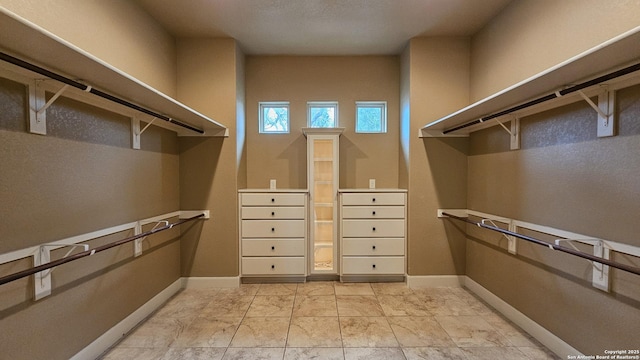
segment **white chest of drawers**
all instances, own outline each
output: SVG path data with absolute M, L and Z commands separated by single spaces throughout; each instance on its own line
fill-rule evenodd
M 405 277 L 406 271 L 406 190 L 387 189 L 383 190 L 372 189 L 356 190 L 340 190 L 340 212 L 341 268 L 340 275 L 342 280 L 361 278 L 365 280 L 384 276 L 391 277 Z
M 305 277 L 307 272 L 306 252 L 307 234 L 307 190 L 241 190 L 239 194 L 240 212 L 240 271 L 241 277 Z

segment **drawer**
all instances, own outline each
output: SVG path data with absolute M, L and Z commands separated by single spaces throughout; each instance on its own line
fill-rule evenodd
M 405 272 L 404 257 L 343 257 L 342 272 L 344 274 L 404 274 Z
M 345 256 L 403 256 L 405 253 L 405 249 L 404 238 L 343 238 L 342 249 L 342 254 Z
M 304 238 L 306 233 L 305 222 L 304 220 L 242 220 L 242 238 Z
M 266 193 L 253 193 L 249 194 L 241 194 L 241 206 L 305 206 L 306 198 L 305 194 L 294 194 L 272 193 L 274 194 Z
M 264 257 L 246 258 L 242 257 L 242 275 L 282 275 L 305 274 L 305 257 Z
M 344 206 L 342 209 L 342 217 L 346 219 L 348 218 L 355 219 L 371 219 L 378 218 L 382 219 L 387 218 L 396 218 L 403 219 L 405 216 L 405 210 L 404 206 Z
M 242 239 L 242 256 L 304 256 L 305 252 L 305 241 L 302 237 L 301 239 Z
M 305 219 L 305 207 L 243 207 L 241 210 L 242 215 L 242 219 Z
M 373 237 L 405 237 L 405 220 L 343 220 L 342 225 L 342 237 L 364 237 L 368 238 Z
M 342 193 L 342 205 L 405 205 L 405 193 Z

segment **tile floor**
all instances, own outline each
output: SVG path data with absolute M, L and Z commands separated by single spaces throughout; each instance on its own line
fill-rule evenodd
M 175 296 L 103 356 L 102 360 L 131 359 L 141 360 L 154 359 L 320 359 L 324 360 L 341 359 L 393 360 L 398 359 L 454 359 L 458 360 L 485 359 L 559 359 L 547 349 L 463 288 L 443 288 L 411 289 L 400 283 L 359 283 L 309 282 L 302 284 L 244 284 L 235 289 L 184 290 Z

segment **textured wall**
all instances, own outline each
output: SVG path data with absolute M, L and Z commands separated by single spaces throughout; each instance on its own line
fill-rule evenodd
M 23 85 L 0 79 L 0 201 L 0 254 L 178 210 L 179 206 L 179 161 L 177 137 L 174 133 L 152 126 L 144 133 L 141 150 L 131 150 L 130 120 L 118 115 L 61 97 L 47 111 L 47 136 L 26 133 L 26 91 Z M 33 301 L 33 280 L 26 278 L 0 287 L 0 357 L 8 359 L 68 359 L 180 277 L 179 229 L 175 228 L 150 237 L 144 243 L 145 253 L 134 260 L 132 244 L 119 247 L 58 267 L 53 274 L 53 294 L 37 302 Z M 21 260 L 0 266 L 0 276 L 33 266 L 30 261 Z M 133 235 L 131 230 L 91 241 L 93 247 Z M 55 251 L 52 257 L 61 257 L 67 249 Z
M 509 151 L 509 137 L 499 126 L 473 133 L 470 140 L 468 195 L 468 208 L 640 247 L 636 214 L 640 213 L 640 163 L 637 156 L 640 150 L 640 85 L 618 91 L 618 136 L 610 138 L 596 138 L 596 114 L 584 101 L 521 119 L 522 150 Z M 592 267 L 590 262 L 519 240 L 517 257 L 506 252 L 506 241 L 499 235 L 469 227 L 470 235 L 467 245 L 467 275 L 586 355 L 603 354 L 604 349 L 625 349 L 637 347 L 637 325 L 640 320 L 640 281 L 637 276 L 612 269 L 611 293 L 605 293 L 591 286 Z M 616 254 L 613 259 L 622 263 L 640 265 L 640 259 Z M 547 241 L 555 240 L 542 234 L 529 234 Z M 593 251 L 587 246 L 582 246 L 583 251 Z

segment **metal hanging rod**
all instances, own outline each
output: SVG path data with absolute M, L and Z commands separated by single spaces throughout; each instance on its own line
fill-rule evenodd
M 636 71 L 640 70 L 640 63 L 638 63 L 596 78 L 555 92 L 507 109 L 455 127 L 443 131 L 443 134 L 447 134 L 474 125 L 505 115 L 548 101 L 575 92 L 579 91 L 588 87 L 602 83 L 609 80 L 629 74 Z
M 204 217 L 204 212 L 195 216 L 177 221 L 177 222 L 153 229 L 149 231 L 94 248 L 94 249 L 83 251 L 79 253 L 28 269 L 11 274 L 0 278 L 0 285 L 2 285 L 51 268 L 92 255 L 135 240 L 141 238 L 166 230 L 170 229 L 175 226 L 183 224 Z
M 602 258 L 576 250 L 551 243 L 511 231 L 500 228 L 495 226 L 487 225 L 481 222 L 475 222 L 470 220 L 466 217 L 460 217 L 443 211 L 442 215 L 490 230 L 498 232 L 537 244 L 543 246 L 579 257 L 606 265 L 628 272 L 638 275 L 640 275 L 640 268 L 618 263 L 617 262 Z
M 195 127 L 164 115 L 132 103 L 128 101 L 103 92 L 92 87 L 53 72 L 2 52 L 0 52 L 0 59 L 20 67 L 45 76 L 81 90 L 87 92 L 135 110 L 152 116 L 201 134 L 204 134 L 204 130 Z

